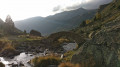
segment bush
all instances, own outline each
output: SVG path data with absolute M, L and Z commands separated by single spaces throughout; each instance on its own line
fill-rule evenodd
M 69 51 L 65 53 L 64 56 L 66 56 L 62 59 L 65 61 L 70 62 L 70 61 L 72 57 L 75 53 L 75 51 Z
M 101 13 L 96 13 L 96 15 L 94 19 L 95 20 L 100 20 L 101 18 Z
M 82 67 L 78 64 L 73 64 L 69 62 L 65 63 L 61 63 L 58 67 Z
M 118 9 L 120 9 L 120 5 L 119 4 Z
M 15 48 L 10 45 L 12 44 L 8 44 L 1 50 L 0 55 L 0 56 L 7 57 L 12 57 L 19 54 L 18 50 L 17 52 Z
M 5 67 L 5 66 L 1 61 L 0 63 L 0 67 Z
M 92 23 L 91 22 L 91 20 L 86 20 L 86 24 Z
M 60 58 L 52 56 L 47 56 L 45 57 L 37 57 L 32 60 L 32 62 L 34 66 L 35 67 L 48 67 L 50 65 L 59 65 L 60 61 L 61 62 Z

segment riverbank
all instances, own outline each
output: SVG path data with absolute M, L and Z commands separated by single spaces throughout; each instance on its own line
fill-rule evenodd
M 43 53 L 39 53 L 35 55 L 30 53 L 27 53 L 27 55 L 24 51 L 23 53 L 19 53 L 21 54 L 16 56 L 12 59 L 3 57 L 0 57 L 0 63 L 1 61 L 4 65 L 5 64 L 6 67 L 17 66 L 22 66 L 20 65 L 27 67 L 32 67 L 28 62 L 32 59 L 36 57 L 43 56 L 45 55 Z

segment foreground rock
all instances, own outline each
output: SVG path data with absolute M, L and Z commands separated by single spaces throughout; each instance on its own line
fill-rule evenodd
M 4 48 L 0 53 L 1 58 L 2 57 L 6 57 L 13 58 L 15 56 L 20 54 L 20 52 L 11 47 L 6 47 L 8 48 Z

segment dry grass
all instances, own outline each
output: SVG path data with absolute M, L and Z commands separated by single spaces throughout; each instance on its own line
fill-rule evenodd
M 69 40 L 65 38 L 60 38 L 59 37 L 58 42 L 62 43 L 65 42 L 69 42 Z
M 9 42 L 2 50 L 2 51 L 6 50 L 15 51 L 15 48 L 12 46 L 11 45 Z
M 32 65 L 33 63 L 34 67 L 48 67 L 50 65 L 59 65 L 59 64 L 61 61 L 59 57 L 49 56 L 45 56 L 47 57 L 37 57 L 32 60 Z
M 57 67 L 81 67 L 81 65 L 77 64 L 73 64 L 69 62 L 65 62 L 67 63 L 62 63 Z

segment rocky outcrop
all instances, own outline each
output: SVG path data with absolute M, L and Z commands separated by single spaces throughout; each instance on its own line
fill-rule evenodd
M 4 51 L 0 52 L 0 56 L 2 57 L 6 57 L 13 58 L 15 56 L 20 54 L 20 52 L 15 50 L 9 49 L 5 49 Z
M 41 33 L 35 30 L 31 30 L 30 33 L 30 35 L 37 36 L 41 36 Z
M 71 62 L 76 63 L 85 63 L 89 65 L 94 64 L 94 67 L 118 67 L 117 64 L 118 66 L 118 62 L 120 59 L 120 55 L 119 57 L 120 53 L 120 15 L 119 17 L 112 21 L 105 24 L 101 30 L 95 34 L 93 38 L 82 45 L 80 49 L 78 51 L 72 58 Z M 93 61 L 92 63 L 90 62 Z

